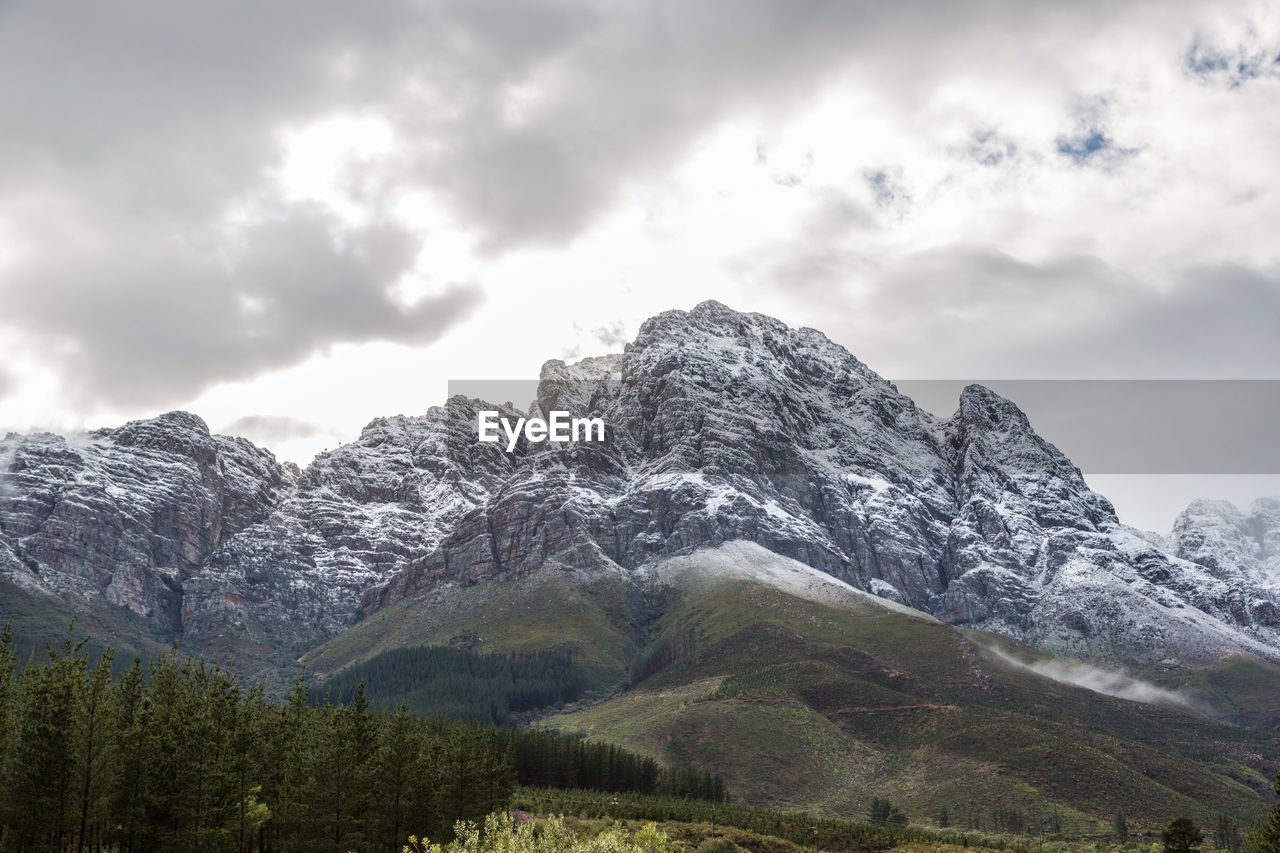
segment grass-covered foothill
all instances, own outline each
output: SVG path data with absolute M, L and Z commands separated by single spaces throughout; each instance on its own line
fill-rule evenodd
M 587 690 L 607 692 L 624 679 L 628 665 L 636 651 L 638 641 L 634 624 L 638 617 L 632 589 L 613 577 L 588 577 L 544 569 L 525 576 L 495 579 L 491 583 L 447 587 L 434 591 L 431 597 L 409 597 L 379 610 L 324 643 L 306 652 L 300 659 L 310 672 L 329 675 L 396 648 L 466 644 L 487 653 L 525 652 L 572 648 Z
M 630 689 L 604 701 L 548 717 L 542 725 L 619 744 L 662 761 L 695 763 L 723 776 L 736 797 L 756 804 L 848 815 L 861 814 L 870 795 L 890 797 L 914 824 L 939 824 L 944 813 L 950 825 L 990 831 L 1018 828 L 1033 835 L 1106 835 L 1114 814 L 1124 812 L 1134 833 L 1156 833 L 1173 815 L 1185 814 L 1208 826 L 1223 812 L 1238 826 L 1250 825 L 1265 809 L 1272 760 L 1280 751 L 1276 733 L 1213 718 L 1192 706 L 1163 706 L 1126 701 L 1045 677 L 985 650 L 990 638 L 866 603 L 843 605 L 813 601 L 763 584 L 729 579 L 700 581 L 671 596 L 639 651 Z

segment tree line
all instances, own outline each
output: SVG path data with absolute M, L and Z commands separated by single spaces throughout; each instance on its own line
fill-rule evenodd
M 530 736 L 482 723 L 413 716 L 403 706 L 393 713 L 374 710 L 359 685 L 346 702 L 314 705 L 308 681 L 299 678 L 284 702 L 269 701 L 261 685 L 243 689 L 229 672 L 170 652 L 143 666 L 137 658 L 113 678 L 114 655 L 109 649 L 94 660 L 72 634 L 17 671 L 10 629 L 0 634 L 0 850 L 26 851 L 240 853 L 398 851 L 409 834 L 448 837 L 457 820 L 477 820 L 508 805 L 519 771 L 531 778 L 555 777 L 567 784 L 628 791 L 640 776 L 620 771 L 646 762 L 625 751 L 600 747 L 549 732 Z M 657 768 L 655 784 L 673 786 L 679 775 Z M 550 774 L 539 762 L 561 762 Z
M 510 725 L 527 712 L 581 698 L 585 681 L 572 648 L 504 654 L 480 654 L 469 649 L 443 646 L 392 649 L 330 677 L 318 686 L 317 695 L 348 703 L 361 683 L 366 685 L 366 696 L 374 706 L 391 709 L 403 704 L 414 713 L 473 720 L 498 725 Z
M 546 788 L 583 789 L 607 792 L 658 795 L 720 803 L 727 801 L 727 791 L 722 777 L 692 767 L 666 768 L 651 758 L 637 755 L 612 744 L 586 741 L 546 731 L 510 729 L 502 734 L 513 758 L 516 777 L 520 785 Z

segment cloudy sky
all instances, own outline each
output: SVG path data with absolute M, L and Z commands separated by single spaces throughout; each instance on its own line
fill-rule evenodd
M 535 376 L 542 361 L 617 351 L 648 315 L 710 299 L 821 329 L 890 379 L 1280 379 L 1280 12 L 1273 2 L 895 2 L 716 0 L 657 2 L 243 2 L 0 0 L 0 430 L 76 430 L 181 407 L 200 413 L 215 429 L 244 434 L 299 462 L 354 435 L 373 415 L 420 411 L 443 400 L 447 379 Z M 1164 527 L 1173 512 L 1142 503 L 1155 492 L 1171 504 L 1171 479 L 1106 485 L 1128 519 Z M 1230 497 L 1280 490 L 1275 478 L 1235 477 Z M 1179 484 L 1176 499 L 1209 486 Z

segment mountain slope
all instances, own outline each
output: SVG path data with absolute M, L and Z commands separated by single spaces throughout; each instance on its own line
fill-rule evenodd
M 981 633 L 962 631 L 806 573 L 807 568 L 752 546 L 735 544 L 667 561 L 656 570 L 669 595 L 659 631 L 640 656 L 686 636 L 685 653 L 618 697 L 548 719 L 543 724 L 621 743 L 672 763 L 697 762 L 725 775 L 733 790 L 748 801 L 857 813 L 868 795 L 888 796 L 925 821 L 945 807 L 957 823 L 974 818 L 988 823 L 997 809 L 1019 810 L 1029 823 L 1045 826 L 1056 813 L 1082 829 L 1103 828 L 1119 810 L 1137 827 L 1156 828 L 1177 812 L 1207 820 L 1220 809 L 1246 822 L 1261 810 L 1276 736 L 1213 721 L 1186 704 L 1159 706 L 1121 700 L 1044 677 L 1014 660 L 1036 656 L 1029 649 Z

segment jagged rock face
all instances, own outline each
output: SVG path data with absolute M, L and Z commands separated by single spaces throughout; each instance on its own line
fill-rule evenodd
M 0 571 L 29 589 L 121 603 L 186 636 L 189 648 L 213 647 L 230 635 L 278 649 L 295 649 L 335 634 L 358 618 L 429 587 L 437 606 L 447 606 L 447 588 L 557 567 L 620 575 L 640 587 L 660 582 L 653 567 L 671 556 L 742 539 L 807 564 L 863 589 L 957 623 L 1002 632 L 1051 650 L 1097 661 L 1150 665 L 1196 663 L 1243 651 L 1280 658 L 1280 608 L 1274 582 L 1280 532 L 1275 504 L 1240 518 L 1227 514 L 1174 532 L 1178 557 L 1118 524 L 1110 503 L 1090 490 L 1071 461 L 1037 435 L 1016 405 L 977 385 L 965 389 L 953 417 L 937 419 L 822 334 L 707 302 L 690 312 L 667 312 L 648 321 L 622 355 L 545 364 L 531 415 L 559 410 L 606 420 L 606 442 L 518 444 L 513 451 L 476 440 L 477 409 L 515 410 L 458 397 L 420 417 L 377 418 L 354 442 L 322 455 L 299 475 L 245 441 L 209 435 L 199 419 L 177 413 L 69 442 L 53 436 L 10 437 L 0 444 Z
M 467 513 L 512 473 L 513 459 L 493 446 L 475 443 L 476 403 L 456 398 L 420 417 L 379 418 L 368 424 L 357 441 L 319 456 L 303 474 L 243 439 L 211 435 L 201 419 L 180 411 L 67 440 L 50 434 L 6 437 L 0 447 L 0 573 L 32 593 L 61 597 L 74 605 L 119 604 L 150 620 L 158 635 L 182 636 L 187 648 L 200 649 L 232 633 L 258 643 L 287 648 L 332 636 L 355 617 L 361 593 L 433 547 Z
M 420 417 L 377 418 L 365 427 L 357 441 L 318 456 L 300 477 L 296 489 L 286 493 L 271 513 L 222 545 L 184 585 L 183 626 L 185 635 L 198 641 L 232 629 L 260 632 L 270 624 L 278 641 L 305 645 L 338 632 L 355 617 L 362 592 L 432 549 L 472 509 L 483 502 L 511 473 L 515 460 L 492 444 L 476 443 L 476 402 L 458 397 Z M 515 418 L 514 411 L 494 407 Z
M 292 486 L 294 474 L 277 463 L 273 456 L 242 439 L 211 435 L 203 421 L 186 413 L 174 412 L 146 421 L 135 421 L 117 429 L 99 430 L 71 440 L 48 434 L 6 437 L 0 444 L 0 572 L 32 592 L 90 600 L 101 599 L 155 621 L 161 631 L 179 630 L 183 580 L 199 569 L 220 544 L 268 514 L 282 492 Z
M 370 609 L 414 591 L 423 582 L 437 576 L 475 582 L 509 571 L 530 571 L 550 561 L 617 571 L 636 571 L 655 558 L 743 538 L 865 586 L 878 579 L 891 585 L 900 599 L 923 606 L 948 584 L 951 563 L 945 553 L 949 518 L 955 515 L 951 467 L 943 457 L 932 419 L 849 354 L 813 330 L 794 331 L 775 320 L 709 304 L 691 313 L 671 312 L 648 321 L 622 357 L 571 366 L 551 361 L 544 370 L 536 409 L 603 415 L 611 430 L 606 444 L 518 446 L 516 472 L 497 494 L 447 538 L 440 549 L 367 598 Z
M 822 334 L 708 303 L 688 312 L 668 312 L 647 322 L 622 356 L 569 366 L 551 361 L 544 370 L 536 409 L 603 415 L 611 428 L 607 444 L 518 446 L 512 476 L 426 556 L 364 596 L 366 614 L 432 584 L 477 582 L 557 564 L 643 577 L 646 567 L 668 555 L 745 539 L 830 573 L 854 585 L 960 623 L 1017 636 L 1048 649 L 1099 661 L 1169 665 L 1212 660 L 1241 650 L 1275 656 L 1280 638 L 1269 625 L 1238 620 L 1239 602 L 1257 591 L 1212 577 L 1192 562 L 1175 559 L 1119 525 L 1109 501 L 1088 489 L 1080 473 L 1058 450 L 1037 436 L 1017 406 L 982 387 L 968 387 L 951 419 L 935 419 Z
M 1242 593 L 1233 599 L 1233 615 L 1241 625 L 1261 624 L 1280 628 L 1280 608 L 1276 604 L 1280 588 L 1280 497 L 1256 500 L 1246 512 L 1226 501 L 1201 499 L 1194 502 L 1176 519 L 1168 549 L 1177 556 L 1201 566 L 1214 578 L 1230 589 Z

